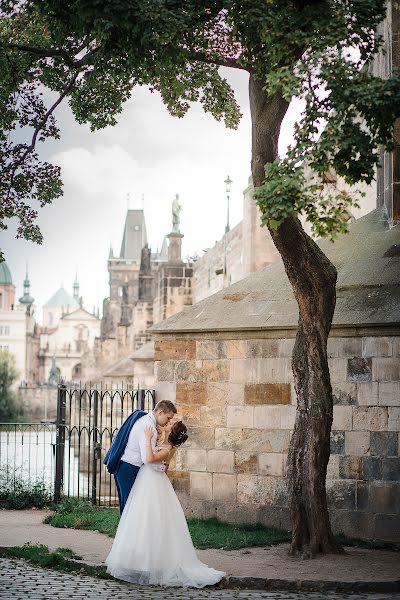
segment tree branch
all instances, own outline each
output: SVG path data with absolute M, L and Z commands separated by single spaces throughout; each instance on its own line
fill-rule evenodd
M 200 52 L 196 51 L 190 51 L 182 49 L 183 53 L 187 56 L 187 58 L 196 62 L 201 62 L 209 64 L 214 64 L 225 67 L 239 69 L 251 72 L 251 68 L 243 65 L 238 62 L 237 59 L 228 58 L 220 57 L 221 56 L 215 57 L 209 56 L 205 53 Z
M 96 48 L 92 51 L 88 52 L 82 59 L 78 60 L 74 59 L 67 51 L 63 49 L 51 48 L 41 48 L 17 44 L 9 43 L 11 44 L 5 44 L 4 47 L 14 50 L 18 50 L 24 52 L 37 55 L 43 57 L 59 57 L 64 59 L 65 63 L 69 66 L 73 68 L 78 68 L 83 65 L 84 65 L 88 58 L 98 51 L 98 48 Z

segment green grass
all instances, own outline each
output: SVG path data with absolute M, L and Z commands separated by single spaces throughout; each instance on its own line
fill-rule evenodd
M 101 578 L 112 579 L 107 573 L 105 568 L 98 568 L 94 570 L 88 566 L 74 563 L 71 559 L 76 560 L 81 560 L 81 557 L 77 556 L 73 551 L 67 548 L 59 548 L 54 551 L 50 551 L 48 547 L 44 545 L 32 545 L 28 543 L 21 547 L 0 547 L 0 557 L 5 558 L 17 558 L 26 560 L 32 564 L 44 568 L 54 569 L 59 571 L 77 573 L 86 573 Z
M 291 532 L 276 529 L 259 524 L 243 523 L 225 523 L 216 518 L 204 519 L 189 518 L 187 522 L 195 548 L 202 549 L 214 548 L 230 550 L 256 546 L 267 546 L 291 541 Z M 95 507 L 89 502 L 71 498 L 65 498 L 60 504 L 53 506 L 54 513 L 45 518 L 45 522 L 55 527 L 96 530 L 113 538 L 119 522 L 119 511 L 115 508 Z M 400 544 L 375 541 L 367 541 L 348 537 L 339 533 L 336 537 L 341 544 L 361 548 L 400 551 Z
M 13 469 L 5 464 L 0 464 L 0 507 L 8 510 L 13 509 L 20 510 L 26 508 L 34 507 L 41 508 L 47 505 L 51 502 L 51 493 L 45 482 L 40 480 L 36 481 L 26 480 L 18 468 Z

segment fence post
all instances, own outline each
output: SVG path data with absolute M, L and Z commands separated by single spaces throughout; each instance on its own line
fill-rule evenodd
M 139 389 L 138 392 L 138 408 L 143 411 L 145 410 L 145 390 L 143 389 Z
M 65 428 L 66 424 L 65 420 L 66 416 L 66 386 L 63 384 L 59 384 L 57 392 L 57 420 L 56 425 L 57 429 L 56 436 L 56 464 L 54 490 L 54 502 L 59 503 L 61 499 L 61 495 L 63 487 L 64 465 L 65 437 Z
M 99 394 L 98 390 L 94 390 L 93 393 L 93 446 L 92 469 L 91 496 L 92 504 L 96 504 L 97 490 L 97 462 L 100 458 L 101 448 L 98 441 L 98 398 Z

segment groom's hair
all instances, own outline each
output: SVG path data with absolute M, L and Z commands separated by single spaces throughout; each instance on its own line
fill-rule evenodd
M 154 409 L 154 411 L 161 411 L 165 413 L 171 413 L 175 414 L 177 413 L 177 409 L 174 403 L 168 400 L 160 400 L 156 405 Z

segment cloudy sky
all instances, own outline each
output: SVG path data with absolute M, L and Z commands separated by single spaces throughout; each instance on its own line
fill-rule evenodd
M 108 296 L 107 256 L 112 243 L 115 255 L 119 254 L 129 195 L 131 208 L 142 208 L 143 196 L 148 238 L 153 251 L 162 244 L 163 236 L 171 230 L 171 203 L 177 192 L 183 209 L 181 215 L 181 230 L 183 234 L 183 257 L 202 252 L 223 236 L 226 220 L 226 198 L 224 181 L 228 173 L 233 181 L 230 206 L 232 227 L 241 220 L 243 191 L 246 187 L 250 173 L 250 148 L 251 138 L 248 99 L 248 78 L 247 73 L 223 69 L 223 73 L 233 86 L 243 114 L 238 131 L 228 130 L 195 104 L 183 119 L 170 116 L 157 93 L 152 94 L 145 88 L 136 88 L 121 115 L 117 126 L 94 133 L 90 132 L 89 127 L 76 124 L 67 104 L 61 107 L 57 116 L 61 132 L 61 140 L 40 146 L 39 151 L 41 157 L 61 166 L 64 185 L 64 195 L 40 211 L 38 222 L 44 237 L 42 246 L 15 238 L 17 223 L 11 220 L 7 231 L 1 233 L 1 244 L 19 297 L 22 293 L 22 285 L 27 261 L 31 285 L 31 291 L 38 309 L 37 316 L 41 322 L 41 307 L 62 284 L 71 293 L 76 270 L 85 308 L 91 311 L 94 305 L 101 308 L 103 299 Z M 290 140 L 293 123 L 299 113 L 299 106 L 295 105 L 288 111 L 281 134 L 280 149 L 282 153 Z

